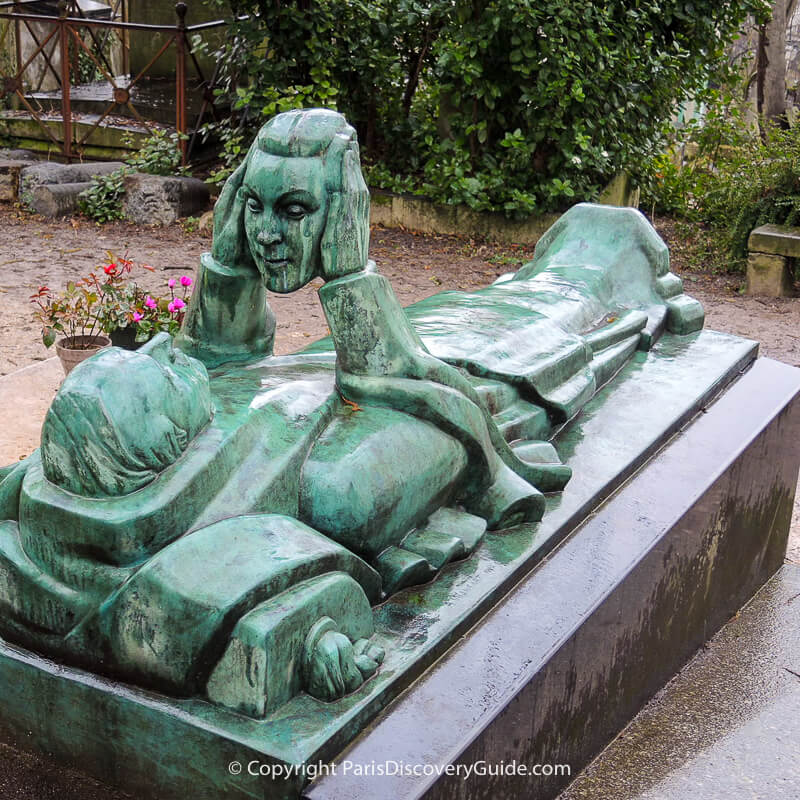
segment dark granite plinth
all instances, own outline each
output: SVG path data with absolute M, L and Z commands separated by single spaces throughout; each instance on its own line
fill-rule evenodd
M 798 413 L 789 405 L 800 388 L 800 371 L 763 359 L 641 469 L 643 463 L 753 361 L 755 344 L 709 331 L 688 337 L 665 337 L 650 354 L 640 353 L 558 438 L 558 449 L 576 473 L 564 493 L 549 498 L 544 521 L 490 536 L 470 559 L 447 567 L 432 584 L 403 591 L 375 610 L 376 626 L 388 655 L 378 675 L 339 703 L 326 704 L 302 694 L 263 721 L 244 718 L 199 700 L 178 701 L 106 681 L 0 643 L 0 737 L 18 748 L 40 751 L 145 798 L 297 798 L 305 781 L 302 766 L 335 759 L 371 720 L 378 719 L 346 757 L 353 762 L 459 763 L 478 759 L 568 763 L 576 772 L 777 567 L 784 551 L 797 472 Z M 428 790 L 430 778 L 387 776 L 357 779 L 340 771 L 309 788 L 309 797 L 416 797 Z M 553 794 L 561 781 L 454 780 L 437 783 L 431 796 L 532 796 Z M 594 508 L 593 516 L 554 552 L 550 552 Z M 604 506 L 599 504 L 639 468 L 639 472 Z M 240 765 L 243 774 L 229 773 L 230 762 Z
M 800 455 L 800 405 L 795 401 L 800 371 L 763 358 L 722 397 L 643 468 L 417 682 L 393 703 L 356 743 L 337 758 L 338 774 L 325 776 L 305 790 L 308 800 L 343 798 L 553 798 L 569 776 L 470 775 L 357 774 L 361 772 L 425 772 L 425 765 L 477 765 L 495 773 L 499 767 L 569 764 L 573 777 L 627 722 L 645 702 L 729 619 L 781 565 L 790 521 Z
M 558 800 L 746 800 L 780 800 L 800 797 L 800 583 L 800 564 L 786 563 L 756 595 L 636 717 L 626 730 L 559 796 Z

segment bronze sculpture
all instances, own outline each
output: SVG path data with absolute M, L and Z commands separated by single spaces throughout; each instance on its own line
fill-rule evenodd
M 267 124 L 217 202 L 213 253 L 205 254 L 184 327 L 174 344 L 164 334 L 133 355 L 112 349 L 91 359 L 68 376 L 44 424 L 41 451 L 4 474 L 0 489 L 0 631 L 5 638 L 51 657 L 179 697 L 198 696 L 253 717 L 265 717 L 304 691 L 322 700 L 340 699 L 375 673 L 384 655 L 371 608 L 393 592 L 430 580 L 449 563 L 473 553 L 486 533 L 542 519 L 546 493 L 560 491 L 571 477 L 550 440 L 638 350 L 647 350 L 665 329 L 682 336 L 702 328 L 703 311 L 669 270 L 666 248 L 638 211 L 583 205 L 570 210 L 541 240 L 534 261 L 482 291 L 439 294 L 404 312 L 387 282 L 367 260 L 369 196 L 360 171 L 355 133 L 342 116 L 324 109 L 283 113 Z M 292 292 L 318 275 L 327 281 L 319 292 L 332 336 L 293 356 L 271 356 L 275 325 L 265 291 Z

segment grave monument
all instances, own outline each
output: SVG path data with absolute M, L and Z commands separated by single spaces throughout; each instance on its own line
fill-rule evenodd
M 369 195 L 361 173 L 355 132 L 338 113 L 321 109 L 280 114 L 263 127 L 243 163 L 227 182 L 215 209 L 213 250 L 204 255 L 183 328 L 174 341 L 162 333 L 135 353 L 110 347 L 68 375 L 44 420 L 40 450 L 0 474 L 0 685 L 4 698 L 0 732 L 16 745 L 32 730 L 36 745 L 113 783 L 165 797 L 206 797 L 297 797 L 302 791 L 340 793 L 334 775 L 307 790 L 305 766 L 333 758 L 370 725 L 393 724 L 384 710 L 654 453 L 754 361 L 755 343 L 702 330 L 704 313 L 669 269 L 668 250 L 644 217 L 634 210 L 582 204 L 565 213 L 538 243 L 533 261 L 478 292 L 443 292 L 404 310 L 368 255 Z M 787 528 L 798 459 L 786 443 L 774 448 L 758 512 L 771 529 L 737 552 L 746 577 L 723 602 L 704 595 L 714 614 L 733 613 L 772 572 Z M 272 355 L 275 323 L 266 292 L 292 293 L 316 278 L 331 336 L 289 357 Z M 785 368 L 774 414 L 785 416 L 783 435 L 796 429 L 796 372 Z M 229 769 L 227 763 L 283 765 L 287 774 Z M 593 729 L 587 743 L 564 751 L 579 762 L 605 733 Z M 719 542 L 740 534 L 714 511 Z M 690 655 L 694 632 L 675 652 L 676 664 Z M 713 587 L 716 566 L 698 549 Z M 584 551 L 598 570 L 607 552 Z M 610 589 L 624 584 L 624 576 L 609 573 Z M 60 709 L 45 720 L 35 707 Z M 663 684 L 656 668 L 645 684 Z M 690 501 L 674 496 L 676 514 Z M 554 627 L 563 615 L 549 608 Z

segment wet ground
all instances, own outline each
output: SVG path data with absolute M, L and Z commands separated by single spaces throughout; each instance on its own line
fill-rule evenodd
M 780 800 L 800 797 L 800 747 L 797 736 L 800 723 L 800 628 L 797 623 L 800 606 L 800 567 L 787 564 L 725 628 L 649 703 L 607 749 L 557 800 L 570 800 Z

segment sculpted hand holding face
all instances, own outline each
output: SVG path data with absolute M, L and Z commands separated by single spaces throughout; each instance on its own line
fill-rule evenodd
M 330 280 L 363 269 L 366 263 L 369 233 L 369 194 L 361 173 L 355 132 L 338 113 L 321 109 L 283 113 L 262 128 L 245 161 L 228 181 L 215 212 L 214 257 L 223 263 L 247 264 L 258 270 L 269 290 L 281 293 L 296 291 L 317 276 Z
M 211 255 L 203 258 L 203 270 L 179 340 L 180 346 L 211 365 L 233 359 L 250 358 L 270 352 L 275 324 L 263 288 L 280 293 L 294 292 L 318 276 L 327 281 L 361 270 L 366 266 L 369 235 L 369 194 L 361 174 L 356 133 L 339 113 L 323 109 L 293 111 L 277 116 L 261 129 L 245 160 L 227 181 L 214 211 L 214 237 Z

